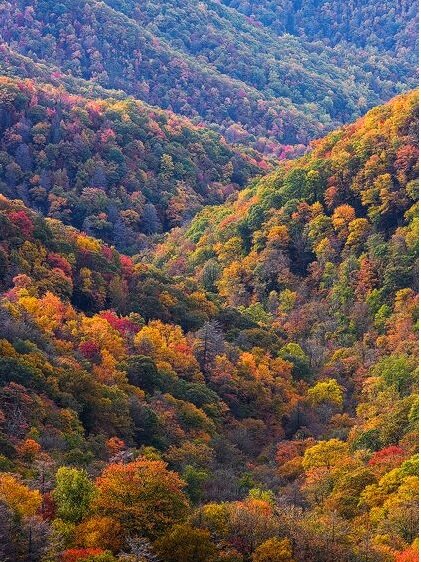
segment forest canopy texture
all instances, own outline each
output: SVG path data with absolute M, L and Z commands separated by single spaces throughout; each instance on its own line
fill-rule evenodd
M 416 562 L 418 558 L 418 100 L 416 73 L 417 12 L 413 2 L 264 1 L 34 0 L 9 0 L 0 5 L 0 562 Z

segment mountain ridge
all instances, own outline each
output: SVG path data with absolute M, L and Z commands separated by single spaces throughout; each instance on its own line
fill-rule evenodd
M 204 204 L 221 201 L 234 191 L 244 186 L 248 179 L 266 167 L 266 163 L 230 146 L 217 133 L 191 123 L 187 119 L 165 111 L 151 108 L 134 99 L 90 98 L 70 94 L 62 88 L 43 86 L 30 81 L 2 78 L 0 104 L 3 116 L 1 141 L 3 161 L 1 176 L 3 193 L 24 199 L 26 203 L 42 211 L 95 234 L 133 252 L 145 244 L 145 234 L 153 234 L 186 221 Z
M 112 8 L 116 3 L 62 3 L 57 10 L 46 2 L 39 2 L 33 7 L 15 0 L 3 10 L 1 24 L 4 30 L 3 40 L 14 49 L 40 59 L 53 62 L 69 73 L 91 79 L 109 87 L 117 87 L 147 102 L 203 121 L 223 133 L 231 141 L 243 142 L 261 150 L 276 154 L 287 144 L 302 144 L 336 126 L 342 121 L 354 118 L 365 109 L 390 97 L 407 82 L 414 85 L 410 68 L 403 63 L 396 65 L 392 58 L 386 63 L 372 52 L 370 56 L 360 53 L 351 54 L 351 49 L 325 55 L 326 46 L 301 47 L 302 39 L 294 37 L 274 38 L 270 35 L 272 53 L 269 58 L 261 51 L 262 40 L 254 38 L 253 33 L 267 33 L 256 28 L 237 14 L 238 23 L 232 23 L 234 10 L 223 20 L 224 27 L 215 40 L 201 19 L 204 41 L 204 56 L 197 57 L 175 50 L 170 35 L 157 37 L 151 35 L 143 21 L 139 25 L 132 17 L 135 4 L 117 3 L 125 8 L 125 14 Z M 209 56 L 222 56 L 219 68 L 224 74 L 209 66 Z M 182 19 L 175 17 L 178 22 L 201 10 L 187 10 L 175 1 L 174 8 L 184 10 Z M 290 53 L 284 62 L 278 53 L 283 42 Z M 264 83 L 271 83 L 277 94 L 264 93 Z M 236 25 L 246 27 L 248 35 L 242 39 Z M 300 61 L 308 61 L 314 58 L 309 71 Z M 247 75 L 250 67 L 252 71 L 245 83 L 239 79 Z M 212 49 L 206 53 L 208 36 Z M 152 8 L 146 3 L 141 14 Z M 103 53 L 100 46 L 106 43 L 108 47 Z M 222 48 L 212 48 L 212 40 Z M 342 59 L 336 64 L 332 64 L 335 57 Z M 100 42 L 96 36 L 102 28 Z M 122 38 L 119 42 L 114 41 L 118 35 Z M 398 84 L 400 76 L 404 82 Z

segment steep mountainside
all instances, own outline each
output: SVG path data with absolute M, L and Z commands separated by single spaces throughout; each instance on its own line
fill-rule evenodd
M 417 560 L 417 283 L 417 95 L 413 91 L 371 111 L 363 118 L 315 143 L 311 154 L 289 162 L 219 206 L 204 208 L 188 227 L 173 230 L 147 263 L 141 257 L 126 257 L 113 248 L 54 219 L 43 218 L 20 202 L 0 197 L 0 513 L 0 557 L 18 562 L 130 562 L 160 560 L 167 562 L 405 562 Z M 83 123 L 102 116 L 91 116 L 82 101 L 74 109 Z M 32 103 L 30 115 L 43 115 L 42 104 Z M 23 89 L 22 108 L 28 103 Z
M 167 112 L 153 109 L 133 99 L 91 99 L 69 94 L 64 89 L 38 85 L 32 81 L 15 80 L 3 78 L 0 83 L 0 192 L 10 197 L 23 199 L 26 204 L 51 217 L 57 218 L 116 245 L 118 249 L 133 253 L 141 248 L 146 236 L 183 223 L 190 218 L 205 204 L 221 202 L 231 193 L 244 186 L 250 178 L 261 171 L 256 160 L 228 145 L 217 133 L 194 125 L 186 119 Z
M 358 48 L 332 49 L 325 45 L 310 44 L 304 39 L 290 36 L 278 37 L 269 30 L 257 27 L 237 12 L 216 2 L 201 3 L 172 1 L 158 3 L 112 0 L 102 3 L 91 0 L 64 0 L 58 3 L 47 0 L 12 0 L 3 5 L 0 12 L 0 31 L 3 42 L 17 53 L 59 68 L 62 72 L 97 83 L 104 87 L 120 89 L 144 101 L 206 123 L 224 134 L 229 142 L 241 142 L 265 152 L 281 154 L 285 146 L 304 144 L 336 125 L 353 119 L 370 107 L 415 84 L 415 65 L 385 54 L 380 58 L 376 52 L 365 52 Z
M 164 263 L 171 267 L 172 256 L 183 274 L 194 271 L 200 279 L 199 268 L 210 260 L 216 260 L 222 268 L 216 281 L 221 282 L 225 269 L 234 264 L 240 269 L 250 270 L 249 285 L 241 291 L 227 272 L 232 294 L 244 295 L 244 304 L 249 304 L 257 298 L 267 296 L 267 289 L 264 294 L 259 293 L 259 277 L 266 269 L 271 280 L 268 287 L 280 290 L 283 281 L 277 281 L 278 270 L 272 269 L 275 256 L 268 251 L 272 241 L 269 233 L 279 231 L 279 256 L 285 255 L 279 262 L 279 269 L 291 266 L 292 280 L 308 275 L 308 267 L 320 256 L 324 261 L 337 263 L 343 250 L 347 257 L 356 238 L 358 253 L 367 249 L 365 244 L 373 233 L 378 231 L 387 241 L 395 229 L 402 225 L 413 198 L 417 196 L 417 132 L 416 128 L 418 93 L 412 92 L 372 110 L 362 119 L 313 143 L 311 152 L 302 158 L 287 162 L 271 174 L 253 182 L 252 186 L 241 193 L 235 201 L 201 212 L 184 231 L 175 230 L 161 249 Z M 285 240 L 281 235 L 285 229 Z M 185 248 L 181 245 L 184 238 Z

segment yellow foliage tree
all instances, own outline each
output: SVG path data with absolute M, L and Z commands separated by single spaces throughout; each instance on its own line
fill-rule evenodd
M 123 541 L 123 531 L 118 520 L 111 517 L 103 516 L 94 516 L 84 521 L 77 526 L 75 530 L 75 535 L 78 539 L 79 545 L 85 547 L 98 547 L 115 552 L 121 548 Z
M 79 335 L 83 341 L 91 341 L 96 343 L 101 351 L 106 350 L 111 356 L 117 360 L 121 360 L 125 355 L 126 352 L 124 342 L 118 331 L 111 326 L 105 318 L 96 315 L 92 317 L 83 316 L 79 326 L 75 328 L 75 335 Z
M 343 405 L 343 391 L 335 379 L 327 379 L 327 380 L 316 383 L 313 387 L 308 390 L 308 396 L 312 405 L 318 405 L 324 403 L 330 403 L 339 406 Z
M 140 534 L 151 538 L 155 538 L 172 525 L 184 517 L 188 508 L 188 501 L 182 490 L 185 484 L 175 472 L 167 470 L 167 465 L 163 461 L 141 458 L 128 464 L 109 464 L 97 480 L 98 494 L 95 504 L 96 512 L 102 516 L 112 517 L 118 520 L 127 534 Z
M 136 335 L 134 339 L 135 345 L 142 354 L 153 358 L 157 364 L 163 368 L 168 366 L 175 371 L 180 374 L 192 376 L 199 374 L 199 365 L 193 354 L 192 346 L 184 335 L 180 326 L 166 324 L 159 320 L 154 320 L 140 330 Z
M 267 540 L 258 547 L 254 552 L 252 556 L 252 562 L 294 562 L 292 554 L 292 549 L 290 541 L 286 538 L 282 539 L 276 537 Z
M 29 517 L 35 515 L 41 506 L 42 500 L 41 493 L 37 490 L 31 490 L 14 476 L 5 472 L 4 474 L 0 474 L 0 500 L 4 502 L 20 517 Z
M 348 453 L 348 445 L 345 443 L 337 439 L 333 439 L 326 441 L 321 441 L 312 447 L 306 450 L 304 455 L 303 464 L 305 471 L 314 468 L 325 468 L 329 470 L 338 462 L 346 457 Z

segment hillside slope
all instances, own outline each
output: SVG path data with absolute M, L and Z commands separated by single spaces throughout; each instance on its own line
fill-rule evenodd
M 0 404 L 0 553 L 7 560 L 113 562 L 158 557 L 165 562 L 265 562 L 278 558 L 290 562 L 321 562 L 350 559 L 356 562 L 399 562 L 417 559 L 417 297 L 416 293 L 417 223 L 417 93 L 410 93 L 374 110 L 360 120 L 316 143 L 310 155 L 287 163 L 221 206 L 205 208 L 188 228 L 174 230 L 152 258 L 158 267 L 118 253 L 115 249 L 53 219 L 44 219 L 19 202 L 0 197 Z
M 230 141 L 241 142 L 267 152 L 280 154 L 284 145 L 300 145 L 341 123 L 354 119 L 365 110 L 416 83 L 414 66 L 385 55 L 381 58 L 374 52 L 370 53 L 351 48 L 336 51 L 325 45 L 309 44 L 303 39 L 290 36 L 278 37 L 263 28 L 258 28 L 235 11 L 215 2 L 197 4 L 174 1 L 170 3 L 137 3 L 131 0 L 106 2 L 64 0 L 59 4 L 45 0 L 34 3 L 24 0 L 11 0 L 0 11 L 0 31 L 3 42 L 16 52 L 36 61 L 54 65 L 67 74 L 93 81 L 104 87 L 119 89 L 144 101 L 206 123 L 222 133 Z
M 313 143 L 309 154 L 301 158 L 286 162 L 271 174 L 256 180 L 233 201 L 215 208 L 210 208 L 199 214 L 183 232 L 173 231 L 162 248 L 164 263 L 171 264 L 171 252 L 175 250 L 175 258 L 189 256 L 188 260 L 184 259 L 179 263 L 183 274 L 189 271 L 200 272 L 197 268 L 209 259 L 218 261 L 225 267 L 237 262 L 246 264 L 257 272 L 261 269 L 260 261 L 266 254 L 271 241 L 269 233 L 271 229 L 293 229 L 293 237 L 286 232 L 282 250 L 293 268 L 293 275 L 302 277 L 308 274 L 308 267 L 318 256 L 318 243 L 323 252 L 328 251 L 324 259 L 340 259 L 342 250 L 346 255 L 351 251 L 352 241 L 347 244 L 350 222 L 352 231 L 358 225 L 367 225 L 358 234 L 362 236 L 358 249 L 359 253 L 374 230 L 388 240 L 394 230 L 402 224 L 416 194 L 417 176 L 417 132 L 416 128 L 418 92 L 410 92 L 372 110 L 360 120 Z M 250 288 L 244 302 L 249 303 L 263 295 Z M 335 224 L 335 213 L 339 206 L 346 215 Z M 233 294 L 243 294 L 234 284 L 231 288 Z M 316 231 L 312 232 L 308 222 L 314 220 Z M 273 281 L 278 289 L 282 283 L 275 283 L 277 272 L 273 271 Z M 179 245 L 184 236 L 187 252 Z M 237 250 L 225 252 L 231 246 Z M 281 268 L 288 264 L 281 262 Z
M 273 0 L 223 0 L 223 4 L 236 9 L 241 13 L 269 28 L 278 34 L 288 33 L 304 37 L 310 41 L 321 40 L 331 45 L 340 45 L 345 48 L 354 45 L 365 48 L 371 47 L 382 53 L 389 53 L 396 58 L 413 64 L 417 63 L 417 35 L 418 14 L 416 5 L 409 0 L 399 1 L 395 0 L 387 3 L 376 0 L 355 0 L 345 3 L 338 0 L 302 0 L 279 3 Z
M 1 153 L 0 192 L 7 196 L 24 200 L 26 204 L 51 217 L 57 218 L 116 245 L 119 249 L 133 253 L 141 248 L 146 236 L 184 223 L 206 204 L 221 202 L 230 194 L 244 186 L 250 178 L 261 171 L 256 160 L 227 144 L 217 133 L 194 125 L 186 119 L 167 112 L 154 109 L 132 99 L 91 99 L 70 94 L 66 90 L 28 81 L 0 78 L 0 147 Z

